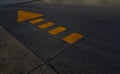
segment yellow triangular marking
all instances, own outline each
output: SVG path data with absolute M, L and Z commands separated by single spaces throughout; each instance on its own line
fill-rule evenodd
M 29 12 L 18 10 L 18 22 L 20 22 L 34 18 L 43 16 L 43 14 L 41 14 Z

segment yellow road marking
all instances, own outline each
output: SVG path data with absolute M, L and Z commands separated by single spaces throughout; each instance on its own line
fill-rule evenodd
M 20 22 L 34 18 L 43 16 L 43 14 L 40 14 L 29 12 L 18 10 L 18 22 Z
M 37 18 L 39 19 L 31 20 L 30 23 L 33 24 L 34 24 L 45 21 L 45 19 L 41 18 Z
M 73 44 L 74 43 L 84 37 L 83 36 L 83 35 L 77 33 L 73 33 L 63 38 L 64 41 L 70 44 Z
M 54 23 L 52 22 L 48 22 L 44 24 L 38 26 L 38 28 L 43 29 L 47 28 L 54 25 Z
M 55 35 L 56 35 L 66 30 L 67 29 L 61 26 L 59 27 L 58 27 L 49 31 L 50 34 Z

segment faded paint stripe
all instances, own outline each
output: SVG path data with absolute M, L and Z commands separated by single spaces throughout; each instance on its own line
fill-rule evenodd
M 59 27 L 58 27 L 49 31 L 50 34 L 55 35 L 56 35 L 66 30 L 67 29 L 61 26 Z
M 52 22 L 49 22 L 45 23 L 41 25 L 38 26 L 38 28 L 43 29 L 47 28 L 54 25 L 54 23 Z
M 41 18 L 37 18 L 39 19 L 31 20 L 30 23 L 33 24 L 34 24 L 45 21 L 45 19 Z
M 78 33 L 73 33 L 63 38 L 64 41 L 70 44 L 72 44 L 76 42 L 82 38 L 83 38 L 83 35 L 82 35 Z

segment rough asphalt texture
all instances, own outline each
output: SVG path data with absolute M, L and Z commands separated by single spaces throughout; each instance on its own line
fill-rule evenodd
M 9 7 L 5 8 L 1 8 L 0 13 L 1 18 L 0 23 L 4 25 L 1 25 L 6 29 L 14 36 L 19 40 L 46 63 L 57 73 L 60 74 L 120 74 L 120 58 L 119 60 L 120 54 L 120 45 L 119 47 L 120 41 L 120 18 L 119 9 L 105 8 L 101 7 L 83 6 L 75 6 L 55 5 L 39 3 L 39 0 L 38 2 L 28 3 Z M 35 13 L 40 13 L 46 15 L 41 18 L 47 19 L 45 20 L 47 21 L 40 23 L 34 24 L 34 25 L 29 23 L 30 20 L 25 21 L 21 23 L 17 23 L 17 11 L 19 10 L 27 11 Z M 60 39 L 73 32 L 77 32 L 84 35 L 84 38 L 76 43 L 71 45 L 67 43 Z M 56 36 L 52 36 L 52 35 L 48 33 L 48 31 L 58 26 L 63 26 L 69 29 L 65 32 Z M 48 21 L 53 21 L 56 25 L 47 29 L 43 30 L 37 28 L 37 26 Z M 36 71 L 40 70 L 38 69 L 40 68 L 36 68 L 39 70 L 34 70 Z

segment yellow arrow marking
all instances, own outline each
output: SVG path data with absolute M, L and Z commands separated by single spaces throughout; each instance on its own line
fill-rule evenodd
M 39 17 L 43 16 L 43 14 L 40 14 L 29 12 L 18 10 L 18 22 L 20 22 L 28 20 Z M 84 36 L 78 33 L 73 33 L 63 38 L 64 41 L 70 44 L 72 44 L 79 40 L 83 38 Z M 51 35 L 56 35 L 66 30 L 67 30 L 67 29 L 61 26 L 56 28 L 55 28 L 49 31 L 49 33 L 53 34 Z M 54 25 L 54 23 L 52 22 L 48 22 L 46 23 L 45 23 L 41 25 L 38 26 L 38 28 L 43 29 L 45 29 L 49 27 Z M 45 21 L 45 19 L 41 18 L 39 18 L 34 20 L 28 21 L 32 24 L 34 24 Z
M 18 10 L 18 22 L 20 22 L 34 18 L 43 16 L 43 14 L 40 14 L 29 12 Z

